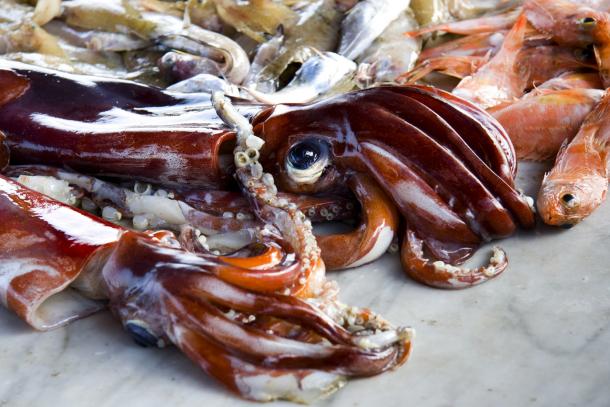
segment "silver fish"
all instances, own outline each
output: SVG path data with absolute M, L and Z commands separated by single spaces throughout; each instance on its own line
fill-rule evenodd
M 296 73 L 292 81 L 284 88 L 274 93 L 268 94 L 251 89 L 244 89 L 260 102 L 272 104 L 295 103 L 304 103 L 312 101 L 321 96 L 351 90 L 354 86 L 354 75 L 358 66 L 351 60 L 332 52 L 318 53 L 306 61 Z
M 166 88 L 169 91 L 184 93 L 196 93 L 203 92 L 212 94 L 214 92 L 218 91 L 222 92 L 226 95 L 231 96 L 240 97 L 239 88 L 222 79 L 210 74 L 203 73 L 172 85 Z
M 357 58 L 382 34 L 389 24 L 399 17 L 409 6 L 411 0 L 365 0 L 360 2 L 348 12 L 342 23 L 341 30 L 341 39 L 338 54 L 353 60 Z
M 419 56 L 422 46 L 422 41 L 418 38 L 406 38 L 404 33 L 417 29 L 419 26 L 412 12 L 409 9 L 389 25 L 383 33 L 375 40 L 371 46 L 364 51 L 358 61 L 360 63 L 359 72 L 366 74 L 359 80 L 364 80 L 364 85 L 367 87 L 374 83 L 393 82 L 400 75 L 412 69 Z

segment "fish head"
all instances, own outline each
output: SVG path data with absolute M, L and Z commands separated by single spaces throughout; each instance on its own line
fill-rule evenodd
M 605 197 L 608 183 L 606 178 L 598 174 L 589 174 L 585 176 L 579 175 L 548 178 L 544 180 L 538 196 L 537 207 L 540 216 L 546 224 L 568 228 L 572 227 L 591 214 L 603 201 Z

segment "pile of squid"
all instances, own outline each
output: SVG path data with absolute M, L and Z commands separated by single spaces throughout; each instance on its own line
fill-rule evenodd
M 409 37 L 428 36 L 435 32 L 437 36 L 421 54 L 416 67 L 397 79 L 402 83 L 439 80 L 439 74 L 457 78 L 460 82 L 446 84 L 456 96 L 462 97 L 486 109 L 505 128 L 515 147 L 518 159 L 539 161 L 555 159 L 554 167 L 544 177 L 537 199 L 538 212 L 543 221 L 550 225 L 569 228 L 586 218 L 604 201 L 608 186 L 608 133 L 610 98 L 606 90 L 610 83 L 610 2 L 603 0 L 526 0 L 505 12 L 473 19 L 434 25 L 407 33 Z
M 483 244 L 535 226 L 534 201 L 516 188 L 517 159 L 545 160 L 556 156 L 556 164 L 543 182 L 536 205 L 544 222 L 570 227 L 590 214 L 603 201 L 607 189 L 606 124 L 610 99 L 603 89 L 610 84 L 609 4 L 605 1 L 495 0 L 284 0 L 237 1 L 79 0 L 0 1 L 0 233 L 0 301 L 37 330 L 53 329 L 108 307 L 139 345 L 162 347 L 173 344 L 234 393 L 249 400 L 311 402 L 342 387 L 349 378 L 376 375 L 404 364 L 412 348 L 413 329 L 393 325 L 371 311 L 341 304 L 336 283 L 326 279 L 326 271 L 354 268 L 374 261 L 389 251 L 399 253 L 405 275 L 431 287 L 455 289 L 474 286 L 500 275 L 508 267 L 508 254 L 496 246 L 487 264 L 477 267 L 463 265 Z M 332 223 L 331 233 L 320 232 L 325 223 Z
M 325 270 L 347 268 L 371 262 L 385 253 L 400 233 L 403 237 L 401 252 L 404 269 L 412 278 L 437 287 L 459 288 L 481 283 L 506 269 L 506 255 L 497 248 L 488 266 L 472 269 L 455 266 L 469 257 L 481 242 L 511 234 L 517 225 L 532 226 L 534 216 L 526 198 L 514 189 L 515 155 L 506 134 L 492 117 L 468 102 L 433 88 L 385 86 L 349 93 L 306 105 L 262 105 L 215 94 L 169 92 L 134 82 L 60 72 L 12 61 L 0 62 L 0 130 L 3 134 L 0 197 L 3 239 L 0 243 L 0 289 L 3 304 L 37 329 L 52 329 L 108 306 L 138 343 L 159 346 L 173 343 L 203 369 L 243 397 L 256 400 L 286 399 L 307 402 L 340 388 L 348 377 L 374 375 L 402 364 L 410 353 L 412 330 L 393 326 L 368 310 L 345 306 L 337 301 L 337 285 L 325 279 Z M 312 222 L 361 219 L 351 232 L 315 237 Z M 382 123 L 366 120 L 370 114 L 383 119 Z

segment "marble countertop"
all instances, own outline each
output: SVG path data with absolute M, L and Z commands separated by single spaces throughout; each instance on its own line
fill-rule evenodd
M 553 230 L 540 225 L 537 229 L 500 242 L 509 254 L 510 268 L 499 278 L 475 288 L 459 291 L 441 291 L 418 285 L 403 275 L 396 256 L 386 255 L 372 265 L 330 275 L 340 283 L 342 300 L 350 304 L 370 307 L 394 323 L 413 326 L 417 330 L 412 357 L 401 369 L 374 378 L 352 381 L 343 389 L 319 405 L 331 406 L 369 406 L 379 403 L 388 406 L 610 406 L 610 205 L 606 204 L 585 222 L 570 230 Z M 236 406 L 241 402 L 203 373 L 175 349 L 146 349 L 137 347 L 108 313 L 102 313 L 52 332 L 38 334 L 5 310 L 0 308 L 0 407 L 80 406 Z M 521 167 L 519 182 L 530 194 L 536 190 L 543 168 L 540 164 Z M 480 250 L 479 262 L 489 250 Z M 274 403 L 279 407 L 290 403 Z

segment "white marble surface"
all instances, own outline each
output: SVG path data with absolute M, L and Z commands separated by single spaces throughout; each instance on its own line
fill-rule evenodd
M 403 275 L 396 257 L 388 255 L 371 265 L 332 275 L 340 284 L 344 302 L 372 308 L 394 322 L 414 326 L 417 332 L 413 354 L 407 364 L 398 370 L 375 378 L 353 381 L 321 405 L 344 406 L 448 406 L 610 406 L 610 205 L 606 204 L 589 219 L 571 230 L 551 230 L 544 227 L 501 242 L 511 258 L 509 270 L 495 280 L 476 288 L 453 292 L 430 289 L 412 282 Z M 79 406 L 234 406 L 240 403 L 237 398 L 209 379 L 176 350 L 143 349 L 135 346 L 108 313 L 103 313 L 53 332 L 37 334 L 5 310 L 0 310 L 0 407 Z M 519 182 L 530 191 L 536 188 L 538 177 L 534 167 L 524 170 Z

